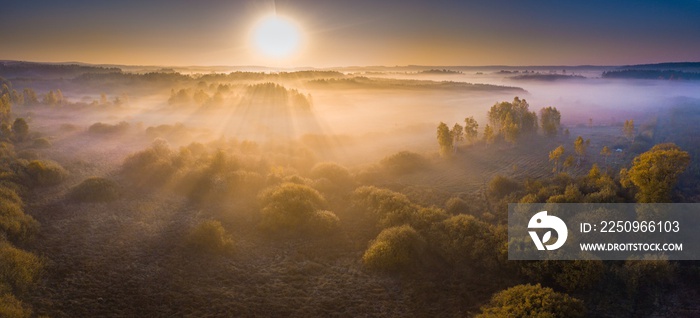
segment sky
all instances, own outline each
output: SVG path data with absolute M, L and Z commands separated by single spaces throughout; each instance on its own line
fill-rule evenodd
M 0 60 L 20 60 L 46 62 L 82 62 L 98 64 L 157 65 L 185 66 L 190 65 L 260 65 L 294 67 L 318 67 L 384 65 L 617 65 L 688 61 L 700 61 L 700 0 L 613 0 L 563 1 L 559 0 L 419 1 L 414 0 L 348 1 L 288 0 L 234 1 L 204 0 L 200 1 L 162 0 L 142 1 L 27 0 L 8 1 L 0 6 Z M 257 21 L 273 12 L 294 21 L 301 31 L 301 45 L 291 56 L 273 57 L 264 56 L 252 43 L 251 36 Z

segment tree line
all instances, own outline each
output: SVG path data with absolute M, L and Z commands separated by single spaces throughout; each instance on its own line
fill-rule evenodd
M 487 114 L 488 122 L 484 127 L 482 140 L 488 145 L 492 144 L 499 140 L 503 140 L 507 143 L 514 144 L 522 137 L 536 134 L 540 128 L 545 136 L 555 136 L 561 131 L 561 114 L 556 107 L 545 107 L 541 109 L 539 119 L 535 111 L 529 111 L 529 105 L 526 100 L 515 97 L 512 102 L 503 102 L 497 103 L 491 107 Z M 449 156 L 454 153 L 457 145 L 465 139 L 470 143 L 477 140 L 479 124 L 472 116 L 464 119 L 465 126 L 455 123 L 451 130 L 443 121 L 437 126 L 437 137 L 441 156 Z

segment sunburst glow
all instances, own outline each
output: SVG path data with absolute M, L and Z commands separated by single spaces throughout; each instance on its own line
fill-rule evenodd
M 278 15 L 269 15 L 260 20 L 255 27 L 252 38 L 255 48 L 261 53 L 269 57 L 280 58 L 287 57 L 293 54 L 299 49 L 301 42 L 301 30 L 292 20 Z

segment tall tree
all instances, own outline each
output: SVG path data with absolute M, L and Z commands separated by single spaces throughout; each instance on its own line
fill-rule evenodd
M 584 139 L 580 136 L 578 136 L 574 143 L 574 148 L 575 152 L 577 155 L 577 166 L 579 166 L 582 160 L 585 156 L 587 151 L 587 149 L 590 144 L 590 139 L 584 141 Z
M 453 151 L 453 137 L 451 132 L 449 128 L 445 123 L 441 122 L 437 128 L 437 137 L 438 143 L 440 147 L 440 153 L 443 157 L 447 157 L 451 155 Z
M 634 120 L 626 120 L 623 126 L 623 132 L 629 141 L 634 142 L 634 135 L 635 129 L 634 124 Z
M 59 89 L 57 89 L 55 93 L 56 99 L 56 103 L 60 105 L 63 104 L 64 104 L 65 100 L 64 95 L 63 95 L 61 90 Z
M 514 142 L 520 134 L 527 134 L 536 132 L 538 126 L 536 112 L 529 112 L 529 105 L 526 100 L 515 97 L 513 102 L 501 102 L 496 104 L 491 107 L 488 113 L 488 121 L 496 133 L 504 135 L 504 139 L 510 142 Z
M 563 168 L 565 169 L 569 169 L 574 166 L 575 160 L 575 158 L 571 155 L 570 155 L 564 160 L 563 164 Z
M 555 107 L 551 107 L 542 108 L 540 111 L 540 125 L 542 128 L 545 135 L 549 136 L 553 136 L 557 135 L 560 127 L 561 115 L 559 111 Z
M 12 125 L 12 130 L 14 134 L 14 136 L 17 141 L 23 141 L 27 138 L 29 131 L 29 127 L 25 119 L 23 118 L 18 118 L 16 119 L 15 119 Z
M 516 142 L 520 132 L 520 130 L 517 124 L 510 113 L 506 115 L 506 117 L 502 125 L 502 131 L 505 141 L 512 144 Z
M 593 180 L 598 180 L 596 179 L 600 178 L 601 174 L 600 170 L 597 164 L 595 163 L 594 163 L 589 171 L 588 176 L 589 178 Z
M 554 161 L 554 166 L 553 171 L 555 174 L 559 172 L 559 164 L 560 160 L 564 153 L 565 149 L 563 145 L 561 145 L 549 152 L 549 160 L 550 162 Z
M 634 158 L 632 167 L 628 170 L 623 168 L 620 172 L 621 184 L 627 188 L 637 188 L 636 198 L 638 202 L 645 203 L 659 202 L 662 203 L 671 201 L 671 191 L 675 185 L 680 175 L 690 165 L 690 155 L 673 143 L 666 143 L 656 145 L 648 151 Z
M 478 128 L 479 126 L 476 120 L 472 117 L 465 118 L 465 122 L 464 131 L 466 137 L 469 142 L 472 142 L 477 139 L 478 135 Z
M 17 91 L 13 89 L 11 93 L 11 100 L 14 105 L 24 105 L 24 96 Z
M 600 154 L 604 156 L 604 163 L 606 166 L 607 168 L 607 160 L 608 158 L 612 153 L 608 146 L 604 146 L 601 151 Z
M 463 131 L 463 127 L 457 123 L 456 122 L 451 131 L 451 133 L 453 137 L 453 143 L 456 148 L 457 144 L 463 140 L 464 140 Z
M 484 131 L 484 140 L 486 144 L 487 145 L 492 144 L 495 140 L 495 134 L 493 128 L 488 124 L 486 124 Z
M 31 88 L 25 88 L 23 91 L 24 101 L 25 105 L 34 105 L 39 103 L 39 101 L 36 92 Z
M 53 90 L 50 90 L 44 98 L 43 102 L 48 105 L 52 106 L 57 104 L 58 102 L 56 95 Z

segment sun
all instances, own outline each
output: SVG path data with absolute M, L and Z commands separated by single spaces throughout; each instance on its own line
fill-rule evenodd
M 274 14 L 263 18 L 255 25 L 252 36 L 253 44 L 258 51 L 264 55 L 274 58 L 280 58 L 289 57 L 298 50 L 301 44 L 301 30 L 293 21 L 285 17 Z

